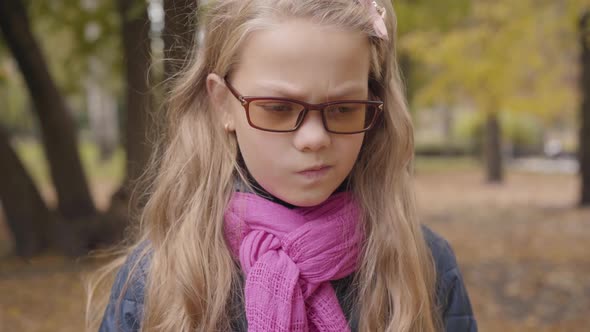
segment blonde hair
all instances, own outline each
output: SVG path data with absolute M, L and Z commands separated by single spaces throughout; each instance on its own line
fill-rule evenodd
M 223 213 L 233 189 L 233 180 L 240 168 L 236 160 L 238 151 L 235 135 L 226 135 L 216 112 L 212 111 L 206 88 L 206 77 L 210 72 L 224 76 L 236 66 L 240 48 L 247 36 L 257 29 L 264 29 L 281 17 L 303 18 L 319 24 L 325 24 L 367 33 L 371 47 L 371 69 L 369 86 L 372 96 L 383 101 L 385 105 L 381 123 L 366 135 L 363 147 L 350 176 L 352 190 L 362 206 L 364 227 L 367 236 L 362 255 L 362 263 L 355 276 L 360 331 L 440 331 L 440 319 L 435 298 L 436 273 L 431 253 L 424 239 L 415 211 L 411 177 L 413 154 L 413 131 L 395 55 L 396 18 L 390 1 L 380 3 L 385 9 L 389 41 L 376 38 L 368 8 L 352 0 L 216 0 L 208 11 L 204 43 L 193 60 L 178 77 L 169 97 L 164 147 L 162 153 L 152 158 L 153 179 L 147 202 L 142 212 L 136 237 L 123 255 L 96 274 L 98 282 L 108 279 L 123 263 L 126 254 L 137 249 L 141 243 L 149 243 L 149 250 L 143 249 L 140 255 L 150 255 L 141 328 L 145 331 L 227 331 L 230 321 L 228 304 L 240 277 L 239 268 L 231 256 L 223 236 Z M 97 282 L 90 285 L 87 310 L 88 325 L 95 327 L 104 307 L 106 294 L 95 294 Z

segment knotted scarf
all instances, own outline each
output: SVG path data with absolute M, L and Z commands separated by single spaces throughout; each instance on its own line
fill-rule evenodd
M 245 289 L 245 308 L 249 331 L 351 331 L 337 299 L 336 294 L 329 281 L 343 278 L 356 270 L 363 236 L 359 223 L 359 207 L 349 192 L 335 193 L 323 203 L 317 206 L 290 209 L 252 193 L 234 192 L 225 214 L 225 236 L 233 255 L 238 259 L 246 276 Z

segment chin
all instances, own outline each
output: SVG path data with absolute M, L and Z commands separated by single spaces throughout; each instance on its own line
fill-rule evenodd
M 294 195 L 290 195 L 287 197 L 281 199 L 286 202 L 295 206 L 302 207 L 312 207 L 320 204 L 326 201 L 330 197 L 330 193 L 304 193 L 302 194 Z

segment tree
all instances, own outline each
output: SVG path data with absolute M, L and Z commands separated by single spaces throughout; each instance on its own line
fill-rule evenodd
M 490 2 L 473 2 L 469 13 L 464 20 L 444 34 L 432 31 L 411 33 L 406 36 L 402 47 L 409 49 L 428 70 L 429 75 L 417 93 L 416 101 L 423 105 L 468 105 L 484 114 L 487 121 L 485 128 L 485 155 L 488 182 L 498 182 L 502 180 L 501 128 L 498 118 L 499 112 L 526 112 L 549 121 L 572 114 L 576 98 L 572 83 L 570 79 L 572 46 L 571 37 L 575 35 L 567 24 L 570 8 L 578 4 L 574 0 L 557 2 L 524 0 L 517 2 L 503 0 Z
M 154 127 L 159 123 L 153 123 L 154 115 L 152 108 L 155 103 L 152 93 L 154 89 L 150 87 L 147 79 L 150 75 L 151 58 L 150 53 L 149 22 L 145 3 L 135 0 L 119 0 L 119 9 L 123 39 L 126 74 L 126 106 L 127 114 L 126 137 L 127 163 L 126 177 L 121 189 L 115 195 L 114 199 L 128 200 L 130 188 L 140 177 L 145 170 L 151 152 L 153 148 L 151 138 Z M 196 21 L 198 6 L 198 0 L 186 0 L 178 1 L 164 0 L 165 24 L 163 37 L 164 43 L 164 65 L 165 81 L 171 79 L 185 64 L 196 41 Z
M 416 33 L 428 33 L 434 31 L 444 33 L 452 29 L 468 15 L 471 4 L 471 0 L 422 1 L 408 0 L 393 1 L 397 18 L 397 32 L 401 43 L 404 43 L 405 37 Z M 407 97 L 410 102 L 413 100 L 415 92 L 428 76 L 417 64 L 417 60 L 412 51 L 403 47 L 398 49 L 398 61 L 402 72 L 406 87 Z M 446 14 L 441 15 L 442 11 Z
M 581 182 L 581 197 L 580 201 L 581 205 L 586 206 L 590 205 L 590 11 L 586 11 L 582 16 L 580 20 L 580 33 L 581 55 L 580 59 L 582 71 L 580 78 L 580 84 L 582 96 L 582 100 L 580 112 L 581 113 L 580 144 L 579 150 Z
M 10 145 L 8 137 L 4 131 L 0 134 L 1 181 L 0 195 L 10 228 L 16 241 L 17 255 L 32 255 L 49 246 L 71 255 L 81 255 L 107 239 L 116 239 L 115 226 L 121 220 L 119 216 L 98 214 L 92 201 L 78 152 L 76 129 L 71 110 L 67 106 L 64 98 L 51 75 L 47 60 L 33 35 L 27 10 L 20 1 L 2 1 L 0 5 L 0 28 L 27 85 L 33 105 L 33 109 L 39 120 L 45 153 L 49 165 L 51 180 L 56 190 L 58 203 L 57 211 L 52 211 L 42 200 L 37 189 Z M 34 8 L 41 2 L 36 2 L 30 6 Z
M 48 242 L 47 231 L 52 220 L 51 213 L 42 199 L 34 183 L 11 146 L 8 137 L 1 127 L 0 129 L 0 171 L 0 199 L 3 204 L 9 227 L 15 239 L 16 253 L 21 256 L 31 256 L 37 254 L 46 247 Z
M 19 0 L 13 1 L 1 1 L 0 6 L 0 28 L 17 62 L 25 80 L 34 103 L 34 109 L 40 122 L 46 156 L 49 162 L 51 177 L 58 196 L 58 210 L 63 217 L 70 221 L 89 216 L 96 213 L 82 166 L 79 158 L 75 127 L 70 113 L 63 98 L 49 73 L 48 68 L 41 51 L 30 29 L 30 24 L 25 7 Z
M 123 53 L 125 104 L 124 144 L 126 153 L 125 176 L 120 188 L 114 193 L 111 199 L 111 210 L 115 210 L 119 207 L 126 207 L 131 206 L 131 212 L 128 208 L 124 209 L 128 216 L 124 224 L 117 225 L 118 231 L 110 233 L 117 237 L 125 227 L 142 203 L 138 201 L 131 202 L 133 188 L 145 170 L 152 150 L 152 143 L 150 137 L 150 120 L 153 101 L 152 90 L 149 85 L 151 58 L 150 24 L 148 16 L 146 1 L 138 0 L 118 0 L 117 5 L 120 23 L 120 30 Z

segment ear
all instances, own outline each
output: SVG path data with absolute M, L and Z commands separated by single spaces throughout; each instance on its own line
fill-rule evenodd
M 210 73 L 207 77 L 206 82 L 207 91 L 211 104 L 211 105 L 216 112 L 221 112 L 220 117 L 222 120 L 222 125 L 226 131 L 234 131 L 235 127 L 232 115 L 229 109 L 228 96 L 229 91 L 228 90 L 223 79 L 218 75 L 214 73 Z

